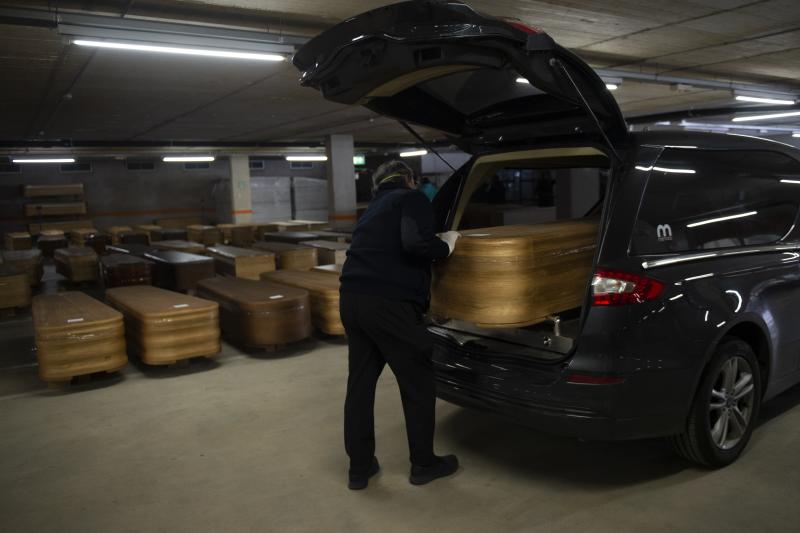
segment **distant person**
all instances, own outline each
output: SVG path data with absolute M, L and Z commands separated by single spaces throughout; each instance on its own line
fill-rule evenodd
M 419 186 L 418 189 L 420 191 L 432 202 L 438 191 L 436 185 L 431 182 L 427 177 L 423 177 Z

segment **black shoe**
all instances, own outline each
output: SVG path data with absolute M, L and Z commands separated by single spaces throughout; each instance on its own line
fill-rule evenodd
M 454 455 L 441 456 L 443 457 L 435 456 L 434 464 L 427 466 L 422 466 L 412 465 L 411 472 L 409 480 L 412 485 L 424 485 L 436 479 L 448 476 L 456 472 L 459 467 L 458 458 Z
M 361 490 L 367 488 L 369 479 L 378 473 L 380 469 L 380 466 L 376 457 L 373 457 L 372 462 L 366 475 L 355 475 L 351 473 L 349 475 L 348 488 L 352 490 Z

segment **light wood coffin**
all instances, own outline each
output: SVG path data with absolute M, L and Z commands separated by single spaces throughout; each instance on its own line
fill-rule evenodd
M 306 241 L 302 243 L 302 245 L 312 247 L 317 249 L 319 262 L 323 264 L 343 264 L 346 258 L 346 253 L 349 248 L 349 244 L 336 242 L 320 240 L 315 240 L 313 241 Z
M 84 187 L 83 183 L 70 183 L 72 184 L 48 185 L 25 185 L 23 190 L 24 196 L 28 198 L 41 197 L 68 196 L 84 196 Z
M 317 221 L 311 220 L 293 219 L 291 222 L 298 225 L 298 228 L 301 224 L 307 231 L 324 230 L 330 227 L 330 223 L 327 221 Z
M 222 242 L 222 235 L 220 230 L 216 226 L 202 225 L 191 225 L 186 228 L 187 232 L 187 240 L 197 242 L 206 245 L 213 245 Z
M 130 233 L 134 230 L 129 226 L 110 226 L 106 231 L 111 237 L 112 244 L 121 244 L 121 235 L 125 233 Z
M 198 242 L 182 240 L 160 240 L 152 243 L 152 247 L 159 250 L 170 250 L 196 254 L 204 254 L 206 251 L 206 247 L 202 244 Z
M 153 284 L 158 287 L 176 291 L 190 291 L 194 290 L 199 280 L 214 277 L 214 260 L 209 257 L 169 250 L 145 253 L 143 257 L 154 263 L 154 269 Z
M 153 263 L 146 259 L 132 255 L 119 253 L 114 253 L 100 257 L 100 267 L 103 283 L 106 288 L 136 285 L 152 285 L 152 275 Z
M 34 287 L 40 284 L 43 274 L 43 259 L 42 252 L 38 249 L 30 249 L 32 250 L 6 251 L 3 252 L 3 263 L 25 273 L 30 286 Z
M 312 333 L 312 329 L 309 294 L 304 290 L 262 281 L 225 277 L 219 277 L 199 281 L 196 296 L 217 302 L 220 307 L 220 325 L 224 336 L 232 342 L 252 347 L 268 347 L 295 342 L 309 337 Z
M 317 234 L 310 232 L 288 231 L 282 231 L 278 232 L 265 232 L 262 237 L 264 241 L 271 242 L 281 242 L 295 244 L 299 244 L 306 241 L 319 240 Z
M 98 256 L 93 249 L 86 247 L 69 247 L 65 248 L 57 249 L 54 254 L 54 259 L 57 272 L 71 281 L 76 283 L 80 282 L 93 281 L 98 280 Z
M 85 245 L 87 238 L 91 235 L 97 234 L 98 230 L 95 228 L 86 227 L 88 228 L 78 228 L 69 230 L 67 234 L 69 238 L 70 243 L 80 246 Z
M 90 220 L 77 220 L 75 221 L 47 222 L 39 223 L 34 223 L 28 224 L 28 230 L 33 235 L 38 235 L 47 230 L 61 230 L 63 233 L 74 229 L 87 228 L 91 228 L 95 224 Z
M 276 265 L 279 270 L 309 270 L 318 264 L 318 253 L 315 248 L 286 243 L 276 242 L 256 242 L 253 246 L 254 249 L 262 250 L 274 253 L 276 256 Z
M 179 360 L 202 356 L 211 358 L 220 351 L 220 337 L 218 303 L 146 285 L 133 286 L 112 288 L 106 291 L 106 298 L 112 306 L 121 311 L 125 318 L 126 336 L 130 352 L 139 356 L 144 363 L 155 365 L 172 364 Z
M 5 250 L 27 250 L 32 248 L 32 241 L 30 233 L 26 232 L 10 232 L 5 234 Z
M 309 271 L 300 271 L 281 270 L 260 275 L 262 280 L 307 290 L 310 295 L 312 322 L 317 329 L 329 335 L 344 335 L 344 330 L 339 311 L 339 303 L 340 299 L 339 292 L 340 283 L 337 277 L 325 273 Z
M 249 224 L 235 224 L 230 231 L 230 244 L 237 246 L 250 246 L 255 240 L 255 225 Z
M 260 239 L 264 233 L 269 232 L 294 231 L 306 231 L 309 229 L 308 225 L 301 222 L 287 221 L 276 221 L 267 223 L 257 224 L 256 229 L 256 235 L 257 239 Z
M 45 257 L 53 257 L 55 249 L 67 247 L 68 243 L 62 230 L 43 230 L 40 234 L 37 240 L 37 247 Z
M 86 215 L 86 206 L 85 202 L 64 202 L 62 203 L 30 203 L 25 205 L 25 216 L 29 217 L 44 216 L 57 216 L 82 215 Z
M 149 242 L 160 240 L 160 237 L 162 229 L 160 226 L 149 224 L 143 224 L 134 226 L 134 231 L 146 234 L 148 236 Z
M 27 307 L 31 304 L 31 290 L 26 273 L 8 265 L 0 264 L 0 309 L 18 308 Z
M 326 264 L 324 265 L 320 265 L 313 268 L 312 271 L 316 272 L 320 272 L 340 277 L 342 272 L 342 264 Z
M 540 322 L 549 316 L 582 305 L 590 277 L 598 227 L 595 221 L 575 220 L 526 226 L 506 226 L 463 231 L 450 258 L 435 264 L 431 295 L 431 314 L 438 317 L 464 320 L 485 327 L 519 327 Z
M 32 311 L 40 378 L 50 382 L 67 381 L 75 376 L 104 371 L 111 372 L 121 369 L 127 364 L 123 317 L 119 312 L 81 292 L 70 291 L 34 296 Z
M 206 249 L 210 256 L 214 259 L 215 269 L 218 274 L 254 280 L 258 280 L 261 273 L 276 270 L 276 259 L 274 253 L 266 251 L 220 245 Z

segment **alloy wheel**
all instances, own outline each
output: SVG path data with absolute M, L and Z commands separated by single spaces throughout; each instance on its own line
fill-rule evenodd
M 718 448 L 728 450 L 736 446 L 745 435 L 752 418 L 755 388 L 753 380 L 753 372 L 749 362 L 741 356 L 732 356 L 722 366 L 711 390 L 708 412 L 708 419 L 711 439 Z

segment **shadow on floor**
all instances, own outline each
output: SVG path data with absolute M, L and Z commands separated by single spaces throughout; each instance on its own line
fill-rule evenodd
M 265 360 L 288 359 L 308 354 L 318 347 L 319 341 L 313 337 L 294 343 L 285 345 L 272 351 L 263 349 L 247 347 L 226 341 L 227 344 L 234 350 L 246 355 L 251 358 Z
M 188 360 L 184 360 L 176 365 L 150 365 L 143 363 L 138 356 L 129 354 L 129 365 L 134 368 L 147 378 L 162 379 L 175 378 L 210 371 L 220 367 L 223 364 L 215 359 L 203 357 L 196 357 Z

